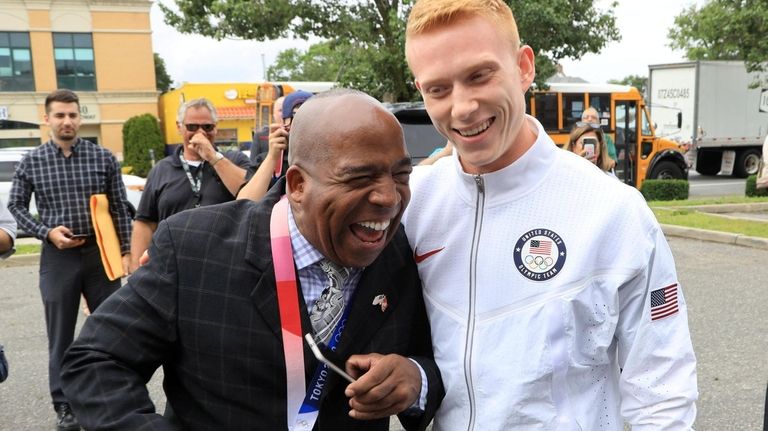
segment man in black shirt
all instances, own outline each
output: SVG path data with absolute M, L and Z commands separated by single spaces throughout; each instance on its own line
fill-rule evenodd
M 172 154 L 163 159 L 154 166 L 149 174 L 136 215 L 131 243 L 132 257 L 131 272 L 139 266 L 139 258 L 148 247 L 159 222 L 176 213 L 190 208 L 221 203 L 234 200 L 237 192 L 245 181 L 246 171 L 250 163 L 248 157 L 240 151 L 229 151 L 225 154 L 220 153 L 215 144 L 217 118 L 215 108 L 209 100 L 202 98 L 189 101 L 181 105 L 177 118 L 178 129 L 183 138 L 183 144 Z
M 89 309 L 93 311 L 112 293 L 120 287 L 120 280 L 109 281 L 103 267 L 90 215 L 90 195 L 105 193 L 109 201 L 109 208 L 119 235 L 123 266 L 127 270 L 130 260 L 131 221 L 129 207 L 118 161 L 110 151 L 77 136 L 81 122 L 79 99 L 73 91 L 63 89 L 52 92 L 46 99 L 44 120 L 51 130 L 51 140 L 31 151 L 21 161 L 15 172 L 8 207 L 21 229 L 31 233 L 43 242 L 40 263 L 40 289 L 44 305 L 49 347 L 49 383 L 53 404 L 58 416 L 58 430 L 80 430 L 79 426 L 61 389 L 60 372 L 62 357 L 73 340 L 81 293 L 85 297 Z M 35 219 L 29 211 L 29 204 L 33 192 L 41 220 Z

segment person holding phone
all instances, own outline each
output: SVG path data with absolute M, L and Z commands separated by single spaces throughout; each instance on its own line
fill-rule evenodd
M 522 44 L 511 8 L 502 0 L 416 0 L 409 14 L 405 38 L 405 55 L 428 114 L 437 130 L 453 143 L 453 154 L 427 166 L 415 166 L 410 181 L 413 196 L 402 221 L 422 280 L 437 362 L 447 391 L 434 421 L 434 430 L 545 430 L 622 431 L 626 421 L 634 430 L 690 431 L 696 416 L 696 361 L 689 333 L 686 305 L 665 236 L 640 192 L 604 174 L 577 155 L 559 149 L 534 117 L 526 114 L 526 93 L 535 78 L 534 49 Z
M 284 175 L 288 168 L 287 159 L 289 137 L 292 121 L 300 106 L 313 96 L 309 91 L 298 90 L 289 94 L 282 99 L 282 106 L 280 110 L 283 123 L 274 123 L 270 125 L 269 144 L 268 150 L 256 156 L 250 170 L 254 172 L 247 182 L 237 194 L 237 199 L 248 199 L 257 200 L 264 196 L 271 187 Z
M 159 222 L 170 216 L 183 210 L 221 203 L 233 200 L 245 180 L 246 170 L 250 164 L 248 157 L 240 151 L 220 152 L 215 142 L 218 130 L 216 109 L 208 99 L 201 98 L 188 101 L 180 105 L 177 117 L 178 132 L 183 137 L 183 144 L 170 155 L 159 161 L 150 172 L 136 214 L 131 241 L 132 260 L 130 271 L 134 272 L 139 265 L 139 258 L 148 247 Z
M 577 127 L 589 124 L 594 128 L 600 128 L 602 131 L 602 125 L 599 113 L 595 107 L 590 106 L 583 111 L 581 117 L 581 121 L 576 123 Z M 609 133 L 604 133 L 604 139 L 606 143 L 608 156 L 615 162 L 619 161 L 618 160 L 614 143 Z
M 389 416 L 399 413 L 406 430 L 423 430 L 428 425 L 444 392 L 441 377 L 433 358 L 430 332 L 417 270 L 399 220 L 410 199 L 408 181 L 412 167 L 398 120 L 379 102 L 361 92 L 339 89 L 314 96 L 299 109 L 291 126 L 290 166 L 285 175 L 260 201 L 243 200 L 181 212 L 160 223 L 149 251 L 150 260 L 129 278 L 127 284 L 86 320 L 80 336 L 68 351 L 62 376 L 65 389 L 85 429 L 286 430 L 334 431 L 338 430 L 389 431 Z M 354 383 L 350 383 L 314 357 L 303 335 L 328 334 L 324 342 L 343 362 Z M 170 412 L 157 414 L 144 384 L 160 365 L 164 372 L 164 387 Z M 322 326 L 314 317 L 329 309 L 329 304 L 338 304 L 339 319 Z
M 599 126 L 588 123 L 579 123 L 571 132 L 569 136 L 569 140 L 563 147 L 563 149 L 577 154 L 585 158 L 595 165 L 608 175 L 615 177 L 614 169 L 615 165 L 615 161 L 609 157 L 604 133 Z
M 26 154 L 15 170 L 8 205 L 20 228 L 42 241 L 39 287 L 44 304 L 49 356 L 49 388 L 59 430 L 80 430 L 78 423 L 62 390 L 59 376 L 62 359 L 74 336 L 81 293 L 91 311 L 97 309 L 106 298 L 120 287 L 120 279 L 110 281 L 103 267 L 91 218 L 90 196 L 105 193 L 120 243 L 123 267 L 127 272 L 130 260 L 131 215 L 119 163 L 110 151 L 78 136 L 81 123 L 79 96 L 70 90 L 60 89 L 46 95 L 44 122 L 50 129 L 50 140 Z M 29 205 L 33 193 L 39 214 L 39 219 L 30 213 Z

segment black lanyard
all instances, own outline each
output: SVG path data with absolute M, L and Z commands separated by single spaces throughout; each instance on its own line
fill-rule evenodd
M 203 172 L 203 161 L 198 168 L 196 178 L 193 179 L 188 162 L 184 158 L 182 153 L 180 153 L 179 156 L 181 162 L 184 170 L 191 186 L 191 189 L 196 200 L 195 203 L 195 208 L 200 207 L 201 196 L 200 192 L 201 188 Z

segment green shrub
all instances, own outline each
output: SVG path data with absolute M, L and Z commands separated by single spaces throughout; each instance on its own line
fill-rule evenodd
M 660 180 L 654 180 L 650 179 L 644 181 L 641 188 L 641 192 L 647 201 L 655 201 L 684 200 L 688 198 L 689 192 L 689 182 L 686 180 L 666 179 Z
M 768 189 L 759 189 L 761 190 L 756 189 L 756 181 L 757 175 L 752 175 L 747 178 L 746 183 L 745 190 L 745 194 L 747 197 L 768 196 Z
M 132 117 L 124 123 L 122 132 L 123 136 L 124 152 L 124 166 L 130 166 L 134 175 L 146 177 L 151 167 L 150 149 L 154 150 L 155 162 L 164 156 L 164 145 L 157 118 L 148 113 Z

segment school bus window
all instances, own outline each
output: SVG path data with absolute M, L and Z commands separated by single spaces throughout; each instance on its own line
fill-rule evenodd
M 577 122 L 581 121 L 581 116 L 584 109 L 584 94 L 563 94 L 563 129 L 570 130 Z
M 610 128 L 610 105 L 611 95 L 608 93 L 591 93 L 589 96 L 589 105 L 597 110 L 600 118 L 599 119 L 604 131 L 614 130 Z
M 527 92 L 524 98 L 525 100 L 525 110 L 526 114 L 531 115 L 532 115 L 531 112 L 530 99 L 531 93 Z
M 549 93 L 538 93 L 534 95 L 535 101 L 536 117 L 541 123 L 545 130 L 558 130 L 558 119 L 557 94 Z
M 644 136 L 650 136 L 651 134 L 651 130 L 650 125 L 648 119 L 647 112 L 646 108 L 642 110 L 642 115 L 641 134 Z

